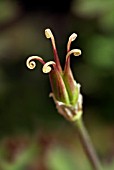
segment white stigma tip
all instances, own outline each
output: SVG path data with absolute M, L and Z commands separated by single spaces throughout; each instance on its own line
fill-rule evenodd
M 55 65 L 55 62 L 51 61 L 50 61 L 45 64 L 44 65 L 42 69 L 43 73 L 49 73 L 52 69 L 50 65 Z
M 36 63 L 34 61 L 30 61 L 35 58 L 33 57 L 29 57 L 26 62 L 27 67 L 30 69 L 34 69 L 36 67 Z
M 45 34 L 46 38 L 51 38 L 53 36 L 51 30 L 49 28 L 45 30 Z
M 80 49 L 76 49 L 74 52 L 74 55 L 77 56 L 81 55 L 81 50 Z
M 69 38 L 69 40 L 73 41 L 77 38 L 77 34 L 75 33 L 73 33 Z

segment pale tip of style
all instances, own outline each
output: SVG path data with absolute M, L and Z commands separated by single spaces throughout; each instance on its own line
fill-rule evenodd
M 77 34 L 75 33 L 73 33 L 69 38 L 70 41 L 73 41 L 77 38 Z
M 32 56 L 28 58 L 26 62 L 26 66 L 30 69 L 34 69 L 36 66 L 36 65 L 35 61 L 30 61 L 34 59 L 34 56 Z
M 29 57 L 26 61 L 26 64 L 29 69 L 34 69 L 36 66 L 36 62 L 32 60 L 37 60 L 43 64 L 45 64 L 45 63 L 41 57 L 37 56 L 33 56 Z
M 78 56 L 81 55 L 81 50 L 80 49 L 76 49 L 75 51 L 74 49 L 74 53 L 73 51 L 74 56 Z
M 51 65 L 54 66 L 55 64 L 55 62 L 54 61 L 50 61 L 45 64 L 44 65 L 42 69 L 43 73 L 48 73 L 52 70 Z
M 46 38 L 51 38 L 53 35 L 50 29 L 48 27 L 45 31 L 45 34 Z
M 66 56 L 66 61 L 70 56 L 72 54 L 75 56 L 77 56 L 81 55 L 81 50 L 79 49 L 74 49 L 70 51 L 69 51 Z

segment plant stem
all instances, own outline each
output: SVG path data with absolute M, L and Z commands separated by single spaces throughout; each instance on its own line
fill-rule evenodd
M 97 155 L 91 142 L 90 138 L 86 129 L 83 122 L 82 118 L 78 118 L 80 119 L 76 120 L 74 125 L 76 126 L 79 134 L 80 140 L 82 144 L 88 158 L 94 170 L 100 170 L 102 169 L 101 166 L 99 159 L 97 156 Z

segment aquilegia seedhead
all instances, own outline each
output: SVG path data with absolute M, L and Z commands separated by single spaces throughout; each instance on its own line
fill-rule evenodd
M 73 33 L 69 38 L 67 45 L 67 50 L 66 59 L 65 63 L 64 70 L 62 70 L 59 59 L 55 43 L 55 40 L 53 35 L 50 29 L 46 29 L 45 32 L 45 34 L 46 38 L 51 39 L 52 46 L 54 55 L 54 61 L 45 62 L 41 57 L 37 56 L 32 56 L 27 59 L 26 64 L 29 69 L 34 69 L 36 65 L 35 61 L 33 60 L 38 60 L 39 62 L 43 64 L 43 66 L 42 71 L 45 73 L 49 73 L 50 82 L 51 84 L 52 92 L 50 96 L 52 96 L 56 104 L 56 106 L 59 112 L 60 113 L 66 118 L 69 120 L 73 120 L 76 119 L 81 116 L 82 112 L 82 96 L 80 93 L 80 84 L 77 83 L 74 79 L 70 66 L 70 55 L 73 54 L 74 56 L 78 56 L 81 55 L 81 50 L 79 49 L 74 49 L 70 50 L 71 44 L 71 42 L 75 40 L 77 36 L 77 34 Z

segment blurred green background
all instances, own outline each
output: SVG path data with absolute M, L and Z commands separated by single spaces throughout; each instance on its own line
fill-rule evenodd
M 32 71 L 26 68 L 26 58 L 32 55 L 38 55 L 43 57 L 45 61 L 53 60 L 53 55 L 50 41 L 45 38 L 44 31 L 47 28 L 51 28 L 54 33 L 61 62 L 64 67 L 67 40 L 71 33 L 76 32 L 78 36 L 77 40 L 72 43 L 72 48 L 79 48 L 83 51 L 81 57 L 71 57 L 71 65 L 75 78 L 81 85 L 81 91 L 84 97 L 84 120 L 98 154 L 103 163 L 108 170 L 114 170 L 114 124 L 114 89 L 113 91 L 114 83 L 114 0 L 62 0 L 64 1 L 57 0 L 53 1 L 49 0 L 45 1 L 41 0 L 0 0 L 0 170 L 87 170 L 91 170 L 92 169 L 87 159 L 79 142 L 76 130 L 72 127 L 70 123 L 64 120 L 57 112 L 53 100 L 48 97 L 51 90 L 49 82 L 48 75 L 44 75 L 41 70 L 42 66 L 38 62 L 38 67 Z

